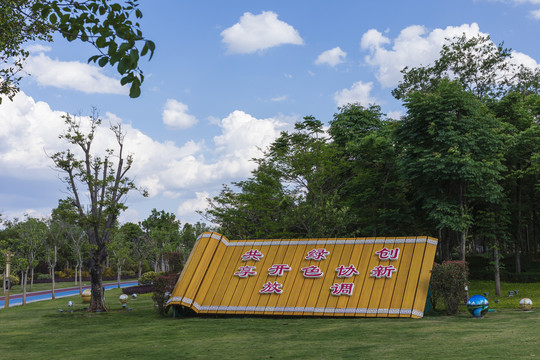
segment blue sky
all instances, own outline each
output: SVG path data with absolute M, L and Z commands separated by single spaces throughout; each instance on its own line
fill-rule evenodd
M 130 99 L 125 88 L 120 87 L 117 72 L 111 68 L 101 69 L 85 62 L 95 51 L 85 44 L 69 43 L 59 38 L 54 43 L 28 44 L 31 52 L 26 69 L 29 74 L 21 83 L 21 92 L 12 103 L 5 99 L 0 107 L 0 212 L 4 217 L 47 216 L 60 198 L 66 198 L 65 188 L 47 155 L 67 147 L 57 136 L 64 129 L 61 117 L 64 113 L 88 115 L 95 106 L 107 124 L 121 122 L 127 132 L 126 146 L 135 161 L 131 174 L 137 184 L 150 190 L 149 199 L 132 192 L 127 201 L 128 211 L 122 215 L 121 221 L 139 221 L 149 216 L 152 207 L 174 213 L 183 223 L 203 220 L 194 212 L 206 208 L 206 197 L 216 195 L 224 184 L 248 178 L 254 166 L 250 159 L 259 155 L 281 131 L 291 129 L 295 121 L 310 114 L 327 124 L 339 106 L 352 102 L 379 104 L 388 116 L 398 119 L 403 111 L 400 102 L 392 98 L 390 92 L 400 81 L 400 68 L 430 64 L 436 58 L 446 38 L 466 33 L 469 37 L 481 33 L 514 50 L 512 61 L 534 67 L 539 61 L 540 0 L 382 1 L 339 0 L 335 1 L 239 1 L 142 1 L 140 7 L 144 15 L 141 24 L 145 36 L 156 43 L 157 48 L 153 60 L 140 63 L 146 77 L 140 99 Z M 105 127 L 99 131 L 98 149 L 112 145 L 111 138 Z

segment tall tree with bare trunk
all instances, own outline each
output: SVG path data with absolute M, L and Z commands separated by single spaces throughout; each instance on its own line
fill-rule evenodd
M 88 312 L 95 312 L 107 311 L 104 300 L 104 290 L 102 282 L 102 271 L 108 255 L 107 246 L 111 239 L 111 231 L 116 224 L 120 212 L 126 209 L 125 199 L 129 191 L 137 189 L 133 181 L 126 176 L 133 163 L 132 155 L 126 155 L 124 147 L 125 134 L 122 130 L 121 125 L 111 125 L 110 129 L 114 134 L 116 150 L 107 149 L 101 154 L 92 147 L 96 134 L 102 122 L 95 108 L 89 117 L 74 117 L 68 114 L 64 116 L 67 129 L 60 137 L 68 142 L 72 148 L 56 153 L 51 156 L 56 168 L 63 174 L 63 179 L 70 194 L 70 198 L 78 213 L 80 226 L 85 230 L 91 249 L 88 261 L 91 278 L 91 300 Z M 83 202 L 86 196 L 89 202 Z

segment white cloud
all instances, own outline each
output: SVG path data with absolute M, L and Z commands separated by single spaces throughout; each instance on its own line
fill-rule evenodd
M 31 53 L 47 52 L 51 51 L 51 47 L 40 44 L 33 44 L 26 47 L 26 50 Z
M 96 66 L 76 61 L 67 61 L 53 60 L 42 52 L 37 55 L 29 57 L 25 66 L 25 70 L 30 74 L 32 79 L 36 80 L 41 86 L 51 86 L 63 89 L 70 89 L 88 93 L 113 94 L 128 94 L 128 88 L 121 86 L 119 80 L 107 76 L 103 74 L 101 68 Z
M 290 25 L 278 19 L 278 15 L 270 11 L 263 11 L 260 15 L 255 15 L 249 12 L 244 13 L 240 19 L 239 22 L 221 32 L 222 42 L 226 44 L 227 48 L 227 53 L 231 54 L 235 53 L 244 54 L 252 53 L 285 44 L 302 45 L 303 41 L 297 30 Z
M 532 10 L 530 13 L 534 19 L 540 20 L 540 9 L 536 10 Z
M 512 51 L 511 56 L 509 61 L 514 64 L 517 65 L 523 65 L 526 67 L 533 69 L 539 66 L 539 64 L 534 59 L 527 55 L 516 51 Z
M 181 216 L 187 216 L 194 213 L 199 210 L 201 211 L 207 208 L 208 204 L 207 200 L 211 195 L 207 192 L 195 192 L 196 197 L 185 201 L 179 206 L 177 210 L 177 214 Z
M 163 121 L 168 127 L 178 129 L 184 129 L 189 128 L 195 125 L 198 121 L 195 116 L 188 114 L 188 106 L 176 100 L 172 99 L 168 99 L 165 104 L 162 116 Z
M 446 38 L 452 38 L 456 36 L 460 36 L 464 33 L 470 37 L 478 34 L 487 35 L 480 32 L 478 24 L 474 23 L 454 27 L 450 26 L 443 29 L 434 29 L 429 33 L 425 27 L 416 25 L 410 26 L 402 30 L 396 39 L 391 39 L 374 29 L 367 31 L 362 37 L 360 45 L 362 49 L 371 52 L 365 58 L 366 63 L 376 68 L 376 76 L 383 87 L 391 87 L 397 85 L 403 75 L 399 72 L 406 66 L 412 67 L 428 65 L 438 58 L 442 45 L 446 42 Z M 386 46 L 392 45 L 390 49 Z
M 151 197 L 145 201 L 153 202 L 174 201 L 180 212 L 195 208 L 199 209 L 205 196 L 200 194 L 218 192 L 222 184 L 248 177 L 257 165 L 250 159 L 262 156 L 262 152 L 283 130 L 290 129 L 294 120 L 282 117 L 258 119 L 242 111 L 234 111 L 225 118 L 217 120 L 215 124 L 221 132 L 212 139 L 191 140 L 179 145 L 171 141 L 158 142 L 127 123 L 123 123 L 122 127 L 126 135 L 124 144 L 126 153 L 132 154 L 134 159 L 129 175 L 138 186 L 146 187 Z M 57 136 L 66 129 L 62 117 L 65 113 L 51 109 L 48 104 L 32 99 L 21 91 L 12 102 L 5 99 L 0 109 L 0 184 L 5 179 L 45 182 L 54 184 L 51 193 L 57 192 L 64 187 L 56 178 L 59 174 L 52 170 L 53 162 L 46 156 L 68 148 L 66 142 Z M 116 140 L 106 124 L 97 129 L 93 147 L 102 155 L 107 148 L 116 148 Z M 23 196 L 25 190 L 17 189 L 9 189 L 10 203 L 16 203 L 15 196 Z M 115 123 L 123 121 L 113 113 L 106 113 L 105 118 Z M 129 213 L 125 218 L 132 219 L 137 213 Z M 139 195 L 133 194 L 134 199 L 138 199 Z M 59 193 L 58 199 L 66 195 Z
M 376 99 L 370 95 L 370 93 L 373 87 L 373 82 L 365 83 L 360 81 L 353 84 L 350 89 L 344 89 L 340 91 L 335 93 L 334 98 L 338 107 L 344 106 L 350 103 L 359 103 L 364 106 L 367 106 L 376 102 Z
M 317 59 L 315 60 L 315 64 L 326 64 L 333 67 L 339 64 L 344 62 L 344 60 L 348 53 L 344 52 L 339 46 L 332 49 L 325 51 L 319 55 Z
M 289 98 L 285 95 L 281 95 L 283 96 L 278 96 L 271 99 L 271 101 L 276 102 L 282 102 L 287 100 Z
M 24 179 L 41 178 L 51 171 L 47 168 L 52 164 L 45 154 L 60 151 L 62 143 L 58 136 L 64 128 L 64 122 L 61 117 L 64 113 L 51 110 L 48 104 L 41 102 L 36 102 L 21 92 L 13 98 L 13 102 L 4 99 L 0 108 L 0 166 L 3 175 Z
M 535 4 L 540 4 L 540 0 L 511 0 L 515 3 L 520 4 L 526 3 Z

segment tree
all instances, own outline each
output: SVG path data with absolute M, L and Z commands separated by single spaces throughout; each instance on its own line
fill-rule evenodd
M 151 243 L 146 235 L 139 225 L 132 223 L 128 222 L 122 226 L 120 230 L 130 244 L 132 249 L 131 256 L 133 256 L 133 260 L 138 264 L 138 279 L 140 279 L 142 274 L 142 269 L 144 261 L 147 259 L 152 249 Z
M 116 264 L 117 270 L 117 274 L 118 288 L 120 288 L 122 268 L 129 259 L 130 259 L 133 245 L 129 240 L 129 238 L 126 233 L 123 232 L 123 227 L 113 232 L 112 239 L 108 246 L 113 255 L 113 260 Z
M 209 206 L 202 215 L 212 223 L 218 224 L 222 232 L 226 233 L 229 237 L 238 239 L 261 238 L 286 238 L 294 235 L 289 228 L 289 218 L 294 210 L 294 199 L 282 183 L 281 173 L 267 161 L 259 158 L 257 168 L 252 171 L 252 177 L 246 180 L 232 183 L 239 191 L 235 191 L 225 184 L 219 195 L 209 200 Z M 201 234 L 197 233 L 195 237 Z
M 141 223 L 143 229 L 154 246 L 154 256 L 155 254 L 154 269 L 156 272 L 161 271 L 167 271 L 163 255 L 168 252 L 179 250 L 180 242 L 180 222 L 173 213 L 168 213 L 163 210 L 158 211 L 154 208 L 148 218 Z
M 49 268 L 49 272 L 51 276 L 51 281 L 52 299 L 55 300 L 55 270 L 58 260 L 58 250 L 66 244 L 66 231 L 67 223 L 61 219 L 54 216 L 54 210 L 51 218 L 47 220 L 48 230 L 47 237 L 44 244 L 45 256 Z
M 0 93 L 12 99 L 18 91 L 20 73 L 24 67 L 24 61 L 29 54 L 24 45 L 34 40 L 53 42 L 53 35 L 58 34 L 69 41 L 77 40 L 92 45 L 98 53 L 87 60 L 97 62 L 100 67 L 107 65 L 115 66 L 122 77 L 121 85 L 131 84 L 130 97 L 140 96 L 140 86 L 144 79 L 143 73 L 138 65 L 140 57 L 148 54 L 151 60 L 156 46 L 152 41 L 144 39 L 138 20 L 143 17 L 136 0 L 115 2 L 110 0 L 95 0 L 79 1 L 67 0 L 63 2 L 38 0 L 0 0 L 0 62 L 8 66 L 0 68 Z M 137 20 L 133 21 L 133 14 Z
M 366 108 L 358 104 L 350 104 L 339 108 L 330 124 L 329 133 L 345 160 L 342 166 L 347 169 L 346 177 L 348 181 L 340 192 L 340 196 L 346 204 L 355 218 L 354 226 L 348 231 L 349 236 L 378 236 L 382 234 L 386 236 L 400 235 L 409 231 L 413 222 L 409 204 L 405 196 L 408 183 L 400 177 L 400 170 L 398 162 L 398 153 L 393 137 L 393 132 L 397 123 L 384 119 L 384 115 L 378 105 L 372 105 Z
M 71 149 L 53 154 L 51 158 L 59 171 L 64 174 L 64 180 L 71 195 L 69 199 L 77 209 L 78 215 L 78 223 L 85 231 L 88 241 L 91 246 L 89 264 L 92 296 L 88 312 L 107 311 L 104 301 L 104 290 L 102 284 L 102 275 L 103 267 L 108 255 L 107 246 L 111 238 L 111 232 L 115 225 L 120 212 L 128 208 L 124 203 L 126 195 L 132 190 L 137 189 L 134 182 L 126 176 L 133 163 L 132 155 L 124 155 L 124 134 L 120 125 L 111 126 L 111 130 L 116 138 L 117 152 L 109 148 L 103 157 L 98 155 L 94 154 L 92 147 L 97 127 L 102 123 L 95 110 L 87 120 L 89 129 L 85 134 L 81 123 L 82 119 L 78 120 L 69 115 L 64 116 L 68 130 L 59 136 L 77 149 L 82 155 L 79 159 Z M 89 203 L 85 204 L 82 197 L 83 193 L 87 193 Z M 112 158 L 116 156 L 116 163 Z
M 209 208 L 204 215 L 212 222 L 218 224 L 231 235 L 239 238 L 298 237 L 321 237 L 344 236 L 354 220 L 350 214 L 349 209 L 340 197 L 340 191 L 349 180 L 347 167 L 339 147 L 333 145 L 323 129 L 322 122 L 308 115 L 302 122 L 296 122 L 294 132 L 284 132 L 273 142 L 262 159 L 255 159 L 258 165 L 251 178 L 244 181 L 233 183 L 240 191 L 236 192 L 227 185 L 218 196 L 209 201 Z
M 23 290 L 23 305 L 26 304 L 27 278 L 31 270 L 31 284 L 30 291 L 32 287 L 34 275 L 34 269 L 37 265 L 39 253 L 44 244 L 48 229 L 45 223 L 38 219 L 27 216 L 24 221 L 17 224 L 17 226 L 19 241 L 16 248 L 17 253 L 22 263 L 22 272 L 21 283 Z
M 457 82 L 442 80 L 433 92 L 425 93 L 418 91 L 409 93 L 404 101 L 408 113 L 402 120 L 402 124 L 396 131 L 396 138 L 402 149 L 401 165 L 405 175 L 411 182 L 416 200 L 420 202 L 422 209 L 435 228 L 441 230 L 450 230 L 459 234 L 459 252 L 461 259 L 465 259 L 467 233 L 473 221 L 472 210 L 475 201 L 479 199 L 487 203 L 496 204 L 501 200 L 502 188 L 499 183 L 504 169 L 501 163 L 502 157 L 502 143 L 499 134 L 500 124 L 480 101 L 472 94 L 463 90 L 462 86 Z
M 290 228 L 297 236 L 322 237 L 343 236 L 352 220 L 348 207 L 341 200 L 339 192 L 350 179 L 347 175 L 347 169 L 339 148 L 333 145 L 325 133 L 322 122 L 311 116 L 306 116 L 302 121 L 295 124 L 295 130 L 291 132 L 283 132 L 270 147 L 266 155 L 267 161 L 280 173 L 281 179 L 294 206 L 293 210 L 288 216 Z
M 75 256 L 75 260 L 76 264 L 75 269 L 75 285 L 79 284 L 79 291 L 82 295 L 82 273 L 83 259 L 88 251 L 90 246 L 88 242 L 87 233 L 79 225 L 73 224 L 68 224 L 66 229 L 66 233 L 68 237 L 68 241 L 69 247 Z
M 413 91 L 431 92 L 435 90 L 442 79 L 450 79 L 459 82 L 465 90 L 471 93 L 481 100 L 487 97 L 497 97 L 503 95 L 512 83 L 518 71 L 508 60 L 511 55 L 511 50 L 504 47 L 502 43 L 497 46 L 491 41 L 489 36 L 479 35 L 469 38 L 465 34 L 461 36 L 448 39 L 448 43 L 443 46 L 440 52 L 440 56 L 433 65 L 410 69 L 406 67 L 402 70 L 403 78 L 398 87 L 391 92 L 398 99 L 405 99 L 406 95 Z

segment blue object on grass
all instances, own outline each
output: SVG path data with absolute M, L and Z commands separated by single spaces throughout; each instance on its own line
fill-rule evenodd
M 488 301 L 484 296 L 478 295 L 472 295 L 467 302 L 467 306 L 468 310 L 474 317 L 479 318 L 483 317 L 488 311 L 489 305 Z

